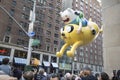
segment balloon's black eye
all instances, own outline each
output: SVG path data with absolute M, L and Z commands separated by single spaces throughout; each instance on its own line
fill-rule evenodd
M 67 25 L 66 27 L 66 31 L 69 33 L 73 31 L 74 27 L 71 25 Z

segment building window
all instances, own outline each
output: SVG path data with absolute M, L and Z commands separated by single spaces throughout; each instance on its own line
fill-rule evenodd
M 22 17 L 23 18 L 26 20 L 30 19 L 29 18 L 29 16 L 24 14 L 23 12 Z
M 15 5 L 17 4 L 15 0 L 13 0 L 12 3 L 13 6 L 17 6 Z
M 11 31 L 11 27 L 9 25 L 6 30 L 7 33 L 10 33 Z
M 14 57 L 23 58 L 27 58 L 27 52 L 18 50 L 15 50 Z
M 83 7 L 81 5 L 81 11 L 83 11 Z
M 21 21 L 20 23 L 22 27 L 27 28 L 28 28 L 29 24 L 25 22 Z
M 46 34 L 50 36 L 51 36 L 51 31 L 48 31 L 47 29 Z
M 0 55 L 6 56 L 10 56 L 11 49 L 6 48 L 2 47 L 0 47 Z
M 52 12 L 50 8 L 49 13 L 52 14 L 53 14 L 53 10 Z
M 9 18 L 9 22 L 12 23 L 13 21 L 13 20 L 10 16 Z
M 47 52 L 48 51 L 50 51 L 50 46 L 48 44 L 46 47 Z
M 44 54 L 43 55 L 43 61 L 49 61 L 49 56 Z
M 46 38 L 46 42 L 49 42 L 47 43 L 51 42 L 50 38 Z
M 78 0 L 75 1 L 78 2 Z
M 88 53 L 86 53 L 86 57 L 88 57 Z
M 56 20 L 56 23 L 59 24 L 59 20 Z
M 53 18 L 49 16 L 48 15 L 49 21 L 53 20 Z M 52 11 L 51 10 L 51 12 L 52 12 Z
M 53 27 L 51 26 L 53 25 L 49 23 L 47 24 L 49 28 Z
M 55 62 L 57 62 L 57 58 L 53 56 L 51 56 L 51 62 L 57 63 Z
M 20 36 L 26 36 L 26 34 L 21 30 L 18 31 Z
M 43 28 L 39 27 L 37 28 L 37 32 L 43 33 Z
M 23 35 L 23 31 L 21 30 L 19 30 L 19 35 Z
M 54 36 L 54 37 L 58 38 L 59 36 L 60 35 L 55 33 Z
M 37 23 L 41 26 L 39 27 L 44 27 L 44 22 L 40 20 L 39 21 L 41 22 Z
M 42 20 L 44 20 L 45 16 L 46 15 L 42 13 L 38 14 L 40 15 L 39 19 Z M 43 21 L 43 23 L 44 23 L 44 22 Z
M 93 52 L 93 50 L 91 48 L 90 51 L 91 55 Z
M 97 60 L 97 55 L 95 55 L 95 60 Z
M 40 3 L 45 5 L 46 4 L 46 0 L 39 0 L 40 2 Z
M 80 58 L 80 62 L 84 62 L 84 58 Z
M 33 52 L 31 57 L 34 58 L 38 58 L 36 59 L 40 60 L 40 54 L 34 53 Z
M 23 6 L 23 11 L 30 12 L 30 8 L 26 6 Z
M 55 30 L 59 30 L 59 26 L 58 28 L 56 25 Z
M 57 50 L 57 48 L 54 48 L 54 52 L 58 51 Z
M 17 44 L 20 45 L 27 45 L 25 44 L 26 42 L 25 41 L 21 39 L 17 39 Z
M 14 14 L 15 10 L 13 9 L 10 10 L 10 15 L 13 16 L 14 16 Z
M 54 8 L 53 4 L 49 3 L 49 7 Z
M 78 4 L 76 4 L 76 7 L 78 7 Z
M 54 44 L 58 45 L 58 41 L 54 40 Z
M 25 16 L 24 12 L 22 15 L 22 18 L 26 17 Z
M 83 56 L 84 55 L 83 51 L 80 51 L 80 55 Z
M 9 43 L 10 41 L 10 37 L 9 36 L 5 36 L 4 41 L 5 42 Z
M 95 51 L 95 55 L 97 53 L 96 49 Z
M 23 10 L 25 11 L 26 6 L 23 6 Z
M 74 69 L 77 69 L 77 63 L 74 63 Z
M 93 60 L 93 55 L 92 56 L 91 54 L 90 59 Z

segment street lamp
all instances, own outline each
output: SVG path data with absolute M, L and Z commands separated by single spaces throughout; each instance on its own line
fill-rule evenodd
M 33 11 L 30 11 L 30 19 L 29 17 L 30 22 L 28 32 L 30 38 L 29 39 L 28 50 L 27 61 L 26 65 L 29 65 L 30 63 L 31 54 L 32 50 L 32 46 L 31 48 L 33 41 L 32 36 L 36 35 L 35 34 L 33 31 L 33 29 L 35 21 L 35 8 L 37 7 L 44 8 L 48 8 L 52 9 L 54 8 L 48 7 L 46 7 L 36 6 L 36 0 L 34 0 L 33 9 Z M 40 0 L 38 0 L 38 1 L 39 1 Z M 54 10 L 55 10 L 56 9 L 54 9 Z
M 29 17 L 30 22 L 28 32 L 29 35 L 30 33 L 29 37 L 30 36 L 29 40 L 28 49 L 27 57 L 27 61 L 26 65 L 29 65 L 30 63 L 31 55 L 32 49 L 31 45 L 32 47 L 32 40 L 33 42 L 32 36 L 34 36 L 33 29 L 35 20 L 35 10 L 36 4 L 36 0 L 34 0 L 33 11 L 30 11 L 30 19 Z M 33 32 L 33 35 L 30 34 L 32 34 Z

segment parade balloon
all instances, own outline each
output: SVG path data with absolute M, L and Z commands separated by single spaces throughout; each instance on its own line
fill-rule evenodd
M 77 33 L 77 31 L 79 27 L 79 25 L 75 24 L 66 24 L 62 29 L 61 27 L 61 31 L 60 34 L 61 32 L 61 37 L 64 41 L 65 43 L 62 47 L 60 51 L 56 53 L 57 58 L 58 57 L 62 57 L 63 54 L 66 49 L 70 46 L 71 46 L 71 48 L 68 52 L 67 50 L 67 56 L 69 57 L 73 57 L 76 49 L 77 48 L 81 46 L 83 46 L 90 43 L 91 42 L 97 37 L 100 32 L 102 32 L 102 28 L 101 30 L 96 23 L 91 21 L 90 19 L 88 22 L 90 24 L 85 27 L 82 27 L 81 31 L 79 32 L 81 33 Z M 90 27 L 91 25 L 94 29 L 96 33 L 93 35 Z

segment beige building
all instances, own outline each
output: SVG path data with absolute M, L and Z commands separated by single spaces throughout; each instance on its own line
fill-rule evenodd
M 102 0 L 102 8 L 103 20 L 104 30 L 103 41 L 104 53 L 103 51 L 104 63 L 104 71 L 108 73 L 111 77 L 111 74 L 113 70 L 117 70 L 120 69 L 120 30 L 119 32 L 120 28 L 120 14 L 119 16 L 120 12 L 120 0 Z

